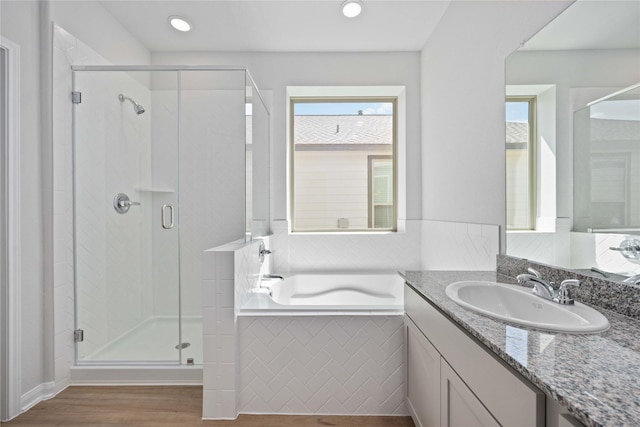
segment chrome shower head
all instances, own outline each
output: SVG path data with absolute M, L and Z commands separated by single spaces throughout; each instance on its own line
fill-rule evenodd
M 143 114 L 145 111 L 144 107 L 142 105 L 138 104 L 137 103 L 134 107 L 134 111 L 139 115 Z
M 119 94 L 117 98 L 121 101 L 119 102 L 124 102 L 126 100 L 130 101 L 133 105 L 134 110 L 137 115 L 142 115 L 145 111 L 145 110 L 143 106 L 135 102 L 132 98 L 124 96 L 123 94 Z

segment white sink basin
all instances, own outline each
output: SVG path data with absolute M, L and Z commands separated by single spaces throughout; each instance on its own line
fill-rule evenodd
M 509 285 L 483 281 L 464 281 L 450 284 L 445 291 L 447 296 L 461 306 L 484 315 L 512 323 L 539 329 L 557 332 L 578 333 L 592 333 L 603 332 L 609 328 L 609 321 L 598 311 L 588 306 L 577 302 L 573 305 L 563 305 L 542 298 L 532 294 L 530 289 L 513 285 Z

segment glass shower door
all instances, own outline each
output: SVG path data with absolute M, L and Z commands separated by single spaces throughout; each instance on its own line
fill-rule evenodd
M 74 71 L 73 91 L 82 94 L 74 96 L 74 127 L 73 131 L 76 312 L 76 359 L 78 363 L 179 363 L 181 350 L 180 329 L 180 296 L 178 192 L 178 81 L 176 72 L 120 71 Z

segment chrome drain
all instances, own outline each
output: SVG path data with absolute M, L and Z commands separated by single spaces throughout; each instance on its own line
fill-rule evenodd
M 184 342 L 175 346 L 175 349 L 179 349 L 178 350 L 187 348 L 188 347 L 191 345 L 189 342 Z

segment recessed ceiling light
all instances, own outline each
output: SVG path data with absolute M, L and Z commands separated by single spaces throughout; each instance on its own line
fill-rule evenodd
M 185 18 L 178 16 L 169 16 L 169 21 L 172 27 L 177 30 L 182 32 L 186 32 L 191 30 L 191 25 Z
M 347 0 L 343 2 L 341 7 L 343 15 L 348 18 L 352 18 L 356 17 L 362 13 L 363 7 L 363 3 L 359 0 Z

